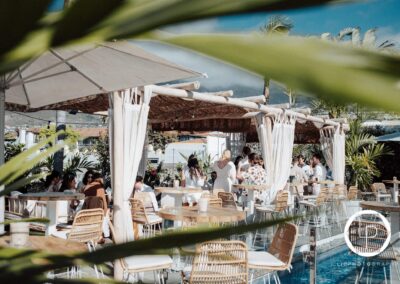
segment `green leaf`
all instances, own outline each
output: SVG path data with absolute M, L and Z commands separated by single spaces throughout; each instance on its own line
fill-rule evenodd
M 316 95 L 322 98 L 342 102 L 356 102 L 378 108 L 400 112 L 400 104 L 396 103 L 400 98 L 400 57 L 396 55 L 391 55 L 348 46 L 341 44 L 335 44 L 316 39 L 285 36 L 262 36 L 258 34 L 249 36 L 239 35 L 187 35 L 164 39 L 164 41 L 209 55 L 249 70 L 268 78 L 284 83 L 291 88 Z
M 0 55 L 0 74 L 4 74 L 13 70 L 27 61 L 39 55 L 52 47 L 75 43 L 92 43 L 138 36 L 144 33 L 163 26 L 218 16 L 243 13 L 254 13 L 265 11 L 286 10 L 346 1 L 324 0 L 305 0 L 301 1 L 283 0 L 162 0 L 127 0 L 123 1 L 111 0 L 95 1 L 91 0 L 78 1 L 63 13 L 55 13 L 51 15 L 47 15 L 41 19 L 32 19 L 29 25 L 25 24 L 19 37 L 24 40 L 17 46 L 14 44 L 4 45 L 4 51 Z M 18 0 L 18 3 L 29 3 L 29 5 L 11 6 L 14 1 L 0 0 L 3 5 L 0 11 L 4 11 L 7 20 L 17 14 L 21 17 L 30 18 L 32 13 L 30 6 L 39 1 Z M 1 34 L 2 38 L 8 38 L 14 31 L 18 25 L 18 20 L 14 25 L 10 25 L 6 20 L 1 27 L 5 27 L 5 31 Z M 44 2 L 50 0 L 40 0 Z
M 86 0 L 84 1 L 75 1 L 70 8 L 66 10 L 64 15 L 57 25 L 51 43 L 52 46 L 57 46 L 90 33 L 91 29 L 97 25 L 102 20 L 112 13 L 113 13 L 115 9 L 121 6 L 126 1 L 120 0 Z
M 6 185 L 14 181 L 27 171 L 33 168 L 33 166 L 65 146 L 71 142 L 65 139 L 64 143 L 56 144 L 56 145 L 41 152 L 39 151 L 43 148 L 50 142 L 53 142 L 56 137 L 63 132 L 58 133 L 40 142 L 34 146 L 14 157 L 9 161 L 0 167 L 0 185 Z M 0 191 L 0 196 L 6 195 L 6 191 L 2 190 L 4 191 Z
M 9 0 L 0 0 L 0 34 L 2 39 L 0 46 L 0 58 L 7 52 L 19 44 L 27 35 L 30 32 L 38 25 L 38 22 L 44 14 L 51 0 Z

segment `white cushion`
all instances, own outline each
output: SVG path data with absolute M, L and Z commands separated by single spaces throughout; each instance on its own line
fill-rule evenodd
M 278 267 L 283 266 L 286 264 L 274 256 L 267 252 L 261 251 L 249 251 L 248 254 L 248 264 L 251 266 L 259 266 Z
M 160 223 L 162 222 L 162 218 L 160 216 L 153 214 L 148 214 L 147 216 L 149 221 L 151 224 L 156 223 Z
M 267 206 L 262 206 L 256 207 L 256 210 L 268 212 L 274 212 L 275 210 L 275 206 L 273 205 L 269 205 Z
M 124 261 L 128 270 L 135 270 L 146 269 L 159 266 L 168 266 L 173 264 L 172 258 L 167 255 L 139 255 L 137 256 L 133 256 L 125 258 Z
M 309 206 L 316 207 L 316 204 L 308 201 L 301 201 L 298 203 L 306 206 Z
M 67 230 L 63 230 L 61 231 L 56 231 L 51 234 L 52 236 L 64 239 L 66 240 L 68 237 L 69 231 Z

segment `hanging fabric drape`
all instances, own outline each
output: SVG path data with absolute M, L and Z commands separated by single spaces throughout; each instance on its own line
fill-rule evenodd
M 261 113 L 256 116 L 257 130 L 258 137 L 261 147 L 261 151 L 264 162 L 265 169 L 267 174 L 267 184 L 270 184 L 269 174 L 269 170 L 267 170 L 272 168 L 272 140 L 271 125 L 268 125 L 268 120 L 271 118 L 267 118 L 264 113 Z
M 121 242 L 129 241 L 134 239 L 133 230 L 133 226 L 130 209 L 129 199 L 132 193 L 142 154 L 146 133 L 149 109 L 149 103 L 151 96 L 151 87 L 144 87 L 144 95 L 139 95 L 137 88 L 113 93 L 113 103 L 110 142 L 113 138 L 113 142 L 110 146 L 112 150 L 112 180 L 114 200 L 114 224 L 117 236 Z
M 332 175 L 335 183 L 340 184 L 344 184 L 345 172 L 345 134 L 340 127 L 333 128 L 332 126 L 328 128 L 324 128 L 320 130 L 320 137 L 321 149 L 325 159 L 328 166 L 332 171 Z
M 345 134 L 343 130 L 339 127 L 338 126 L 334 133 L 333 146 L 333 165 L 332 172 L 334 181 L 338 184 L 344 184 L 345 176 Z
M 326 163 L 331 170 L 333 170 L 333 147 L 334 133 L 334 129 L 330 127 L 331 128 L 324 128 L 320 129 L 320 140 L 321 150 L 326 162 Z
M 271 187 L 264 200 L 264 203 L 269 204 L 275 200 L 275 197 L 278 191 L 284 189 L 290 174 L 292 155 L 294 143 L 296 116 L 288 116 L 283 113 L 283 114 L 276 116 L 273 124 L 272 137 L 272 160 L 270 169 L 267 169 L 268 183 Z

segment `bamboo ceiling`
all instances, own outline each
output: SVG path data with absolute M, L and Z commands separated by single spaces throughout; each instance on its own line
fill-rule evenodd
M 201 132 L 207 131 L 236 132 L 242 132 L 247 134 L 247 139 L 250 143 L 258 141 L 255 125 L 253 120 L 248 117 L 242 117 L 249 111 L 240 107 L 200 101 L 191 100 L 168 96 L 157 95 L 151 99 L 149 117 L 149 121 L 153 130 L 162 131 L 168 131 L 173 130 L 180 131 Z M 108 95 L 102 94 L 46 106 L 39 109 L 29 109 L 16 105 L 7 104 L 7 109 L 21 111 L 56 110 L 78 110 L 85 113 L 94 113 L 100 111 L 104 111 L 109 108 Z M 311 122 L 308 121 L 304 123 L 296 123 L 295 143 L 301 144 L 319 142 L 319 129 Z

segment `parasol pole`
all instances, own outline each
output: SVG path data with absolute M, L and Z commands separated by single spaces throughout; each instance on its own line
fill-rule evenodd
M 0 166 L 4 164 L 4 154 L 5 148 L 4 144 L 5 120 L 5 76 L 1 74 L 0 79 Z M 5 200 L 4 196 L 0 197 L 0 223 L 4 222 Z M 5 233 L 3 224 L 1 224 L 0 227 L 0 235 L 3 235 Z M 0 191 L 4 190 L 4 185 L 0 185 Z

